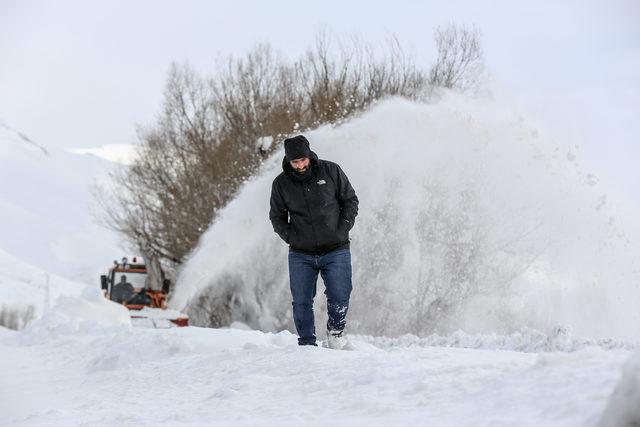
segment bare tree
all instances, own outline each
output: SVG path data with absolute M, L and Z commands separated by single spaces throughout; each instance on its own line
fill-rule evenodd
M 229 57 L 220 59 L 215 77 L 203 78 L 187 65 L 173 65 L 168 77 L 164 97 L 164 108 L 156 123 L 138 130 L 139 157 L 133 165 L 112 175 L 113 188 L 97 190 L 107 225 L 125 235 L 133 245 L 149 257 L 157 257 L 168 267 L 178 265 L 192 249 L 219 212 L 236 194 L 241 185 L 258 170 L 263 160 L 277 149 L 277 144 L 258 144 L 261 140 L 278 141 L 289 135 L 329 123 L 335 124 L 364 110 L 373 102 L 386 96 L 420 97 L 430 84 L 428 74 L 416 67 L 412 58 L 404 53 L 397 39 L 391 39 L 383 52 L 376 55 L 372 46 L 356 40 L 349 44 L 338 43 L 336 50 L 327 34 L 320 34 L 315 45 L 296 61 L 289 62 L 267 45 L 258 45 L 243 57 Z M 471 53 L 479 53 L 477 34 L 444 31 L 437 39 L 448 52 L 439 63 L 449 64 L 451 58 L 463 58 L 465 64 L 448 67 L 456 72 L 451 78 L 453 82 L 469 81 L 469 73 L 459 76 Z
M 212 200 L 221 196 L 220 192 L 216 191 L 215 168 L 198 167 L 203 161 L 208 163 L 217 149 L 219 142 L 215 129 L 218 121 L 208 87 L 188 66 L 180 67 L 174 65 L 171 70 L 165 92 L 165 103 L 163 112 L 156 125 L 147 129 L 140 128 L 137 135 L 141 141 L 137 160 L 130 168 L 118 170 L 112 174 L 113 190 L 106 193 L 102 191 L 100 199 L 108 226 L 123 233 L 145 254 L 178 263 L 193 247 L 204 228 L 212 219 Z
M 484 68 L 484 58 L 480 40 L 480 30 L 476 27 L 469 27 L 462 25 L 451 24 L 445 27 L 438 27 L 434 34 L 438 52 L 438 57 L 430 72 L 429 81 L 433 86 L 457 89 L 464 91 L 476 88 L 478 84 L 478 80 L 482 75 Z

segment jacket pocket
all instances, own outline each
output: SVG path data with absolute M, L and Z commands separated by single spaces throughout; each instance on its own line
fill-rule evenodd
M 288 224 L 282 236 L 284 241 L 288 244 L 290 243 L 291 235 L 291 226 L 292 225 Z
M 287 238 L 287 243 L 292 246 L 295 246 L 296 238 L 297 237 L 296 233 L 291 224 L 289 224 L 288 231 L 288 236 L 287 234 L 288 240 Z
M 340 241 L 345 241 L 349 240 L 349 234 L 350 226 L 348 222 L 346 221 L 340 216 L 338 220 L 338 223 L 336 231 L 338 236 L 339 236 Z

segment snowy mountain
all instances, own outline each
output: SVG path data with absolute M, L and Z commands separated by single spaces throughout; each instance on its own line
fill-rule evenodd
M 326 126 L 306 134 L 319 157 L 339 162 L 350 179 L 360 199 L 360 212 L 351 235 L 354 273 L 354 291 L 349 315 L 351 332 L 378 335 L 450 333 L 462 328 L 465 332 L 510 334 L 528 328 L 547 332 L 557 326 L 570 328 L 577 337 L 639 339 L 640 273 L 638 257 L 640 241 L 639 207 L 618 196 L 581 165 L 579 149 L 554 140 L 503 99 L 470 99 L 451 94 L 429 104 L 393 99 L 378 104 L 370 111 L 339 127 Z M 221 316 L 265 331 L 292 330 L 286 248 L 273 231 L 268 216 L 271 181 L 281 170 L 282 150 L 266 163 L 262 172 L 247 185 L 207 231 L 180 274 L 172 304 L 178 309 L 187 309 L 195 323 L 208 326 L 212 310 L 229 310 Z M 321 296 L 316 302 L 319 315 L 325 312 Z M 450 262 L 452 254 L 460 258 L 457 263 Z M 228 300 L 232 302 L 215 306 L 214 302 Z
M 80 155 L 43 147 L 5 124 L 0 124 L 0 313 L 20 313 L 19 318 L 24 319 L 41 316 L 46 301 L 54 303 L 57 296 L 65 294 L 78 295 L 85 286 L 98 286 L 100 272 L 122 253 L 115 234 L 95 223 L 93 203 L 90 187 L 94 181 L 105 178 L 113 164 L 92 155 Z
M 77 148 L 68 150 L 69 152 L 77 154 L 91 154 L 103 159 L 113 162 L 120 163 L 126 165 L 130 165 L 135 161 L 137 154 L 135 146 L 130 144 L 109 144 L 91 148 Z

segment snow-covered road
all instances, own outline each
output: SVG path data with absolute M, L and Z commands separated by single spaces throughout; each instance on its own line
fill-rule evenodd
M 596 424 L 621 374 L 621 367 L 632 351 L 591 347 L 568 353 L 527 353 L 515 351 L 413 346 L 377 347 L 355 337 L 353 351 L 335 351 L 323 348 L 297 347 L 295 337 L 287 332 L 274 334 L 234 329 L 181 328 L 158 330 L 80 323 L 76 329 L 52 328 L 40 322 L 21 332 L 0 330 L 0 424 L 13 426 L 134 425 L 346 425 L 350 426 L 395 425 L 464 426 L 579 426 Z

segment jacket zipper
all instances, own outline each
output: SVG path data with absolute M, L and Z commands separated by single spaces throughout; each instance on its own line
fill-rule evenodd
M 315 244 L 316 250 L 319 246 L 313 218 L 311 212 L 306 193 L 310 191 L 310 188 L 308 184 L 303 184 L 303 195 L 311 223 Z

